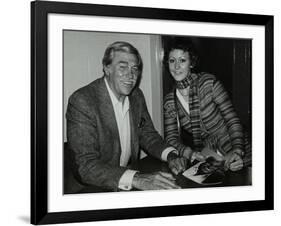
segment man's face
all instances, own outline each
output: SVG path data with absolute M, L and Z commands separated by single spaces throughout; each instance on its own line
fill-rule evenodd
M 137 58 L 134 54 L 127 53 L 125 52 L 118 51 L 114 53 L 114 56 L 111 64 L 104 66 L 104 70 L 105 70 L 107 76 L 107 80 L 111 89 L 117 98 L 118 100 L 122 101 L 125 97 L 129 95 L 135 86 L 139 75 L 138 63 Z

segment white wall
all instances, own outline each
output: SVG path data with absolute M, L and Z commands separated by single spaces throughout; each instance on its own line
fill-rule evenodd
M 29 1 L 25 0 L 15 0 L 1 2 L 1 12 L 0 16 L 1 26 L 0 47 L 1 51 L 0 100 L 1 105 L 0 118 L 0 130 L 1 152 L 0 175 L 1 180 L 0 193 L 0 225 L 29 225 L 30 200 L 30 109 L 30 14 Z M 76 2 L 87 2 L 109 4 L 134 5 L 141 6 L 185 9 L 211 11 L 224 11 L 242 13 L 275 14 L 275 116 L 275 151 L 275 189 L 276 211 L 271 211 L 251 212 L 208 215 L 129 220 L 88 223 L 68 224 L 71 225 L 94 225 L 105 226 L 120 225 L 124 226 L 141 225 L 157 225 L 166 226 L 175 225 L 179 226 L 183 225 L 187 226 L 192 225 L 196 226 L 209 224 L 219 226 L 226 225 L 230 226 L 247 225 L 280 225 L 277 222 L 281 220 L 280 174 L 281 166 L 278 161 L 281 159 L 281 141 L 280 136 L 281 132 L 280 128 L 281 122 L 279 117 L 281 113 L 280 90 L 281 83 L 280 79 L 281 69 L 280 65 L 281 57 L 281 50 L 280 46 L 281 34 L 281 12 L 279 4 L 280 1 L 275 0 L 259 1 L 253 1 L 237 0 L 233 1 L 217 0 L 208 1 L 200 0 L 193 1 L 181 0 L 152 0 L 148 1 L 138 0 L 98 0 L 78 1 Z

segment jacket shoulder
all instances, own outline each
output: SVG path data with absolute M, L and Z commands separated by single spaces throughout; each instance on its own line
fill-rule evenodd
M 101 79 L 98 79 L 94 81 L 85 86 L 80 88 L 73 93 L 69 98 L 69 104 L 71 104 L 81 106 L 88 106 L 95 102 L 92 100 L 96 100 L 98 95 L 98 92 L 101 81 Z
M 212 80 L 212 81 L 216 80 L 216 76 L 212 74 L 204 72 L 202 72 L 198 74 L 198 77 L 199 81 L 208 81 Z
M 212 74 L 203 72 L 202 71 L 199 75 L 198 73 L 198 82 L 199 86 L 212 85 L 213 85 L 216 80 L 216 76 Z

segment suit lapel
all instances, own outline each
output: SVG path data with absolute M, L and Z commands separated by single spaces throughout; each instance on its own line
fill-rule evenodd
M 137 106 L 138 102 L 132 96 L 129 96 L 130 106 L 129 112 L 130 114 L 130 124 L 131 142 L 131 157 L 133 161 L 136 161 L 138 159 L 139 151 L 138 132 L 138 120 L 139 110 Z
M 116 119 L 112 102 L 110 98 L 109 93 L 108 91 L 103 77 L 100 81 L 98 96 L 101 116 L 103 119 L 103 123 L 108 130 L 112 133 L 112 136 L 118 141 L 118 145 L 119 157 L 121 154 L 121 146 L 120 139 L 117 122 Z

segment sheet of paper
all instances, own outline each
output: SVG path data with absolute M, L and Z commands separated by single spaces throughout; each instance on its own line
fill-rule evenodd
M 182 175 L 187 178 L 199 184 L 209 185 L 213 185 L 222 183 L 223 177 L 224 177 L 224 173 L 220 171 L 219 170 L 219 169 L 212 171 L 204 171 L 209 168 L 206 168 L 207 165 L 201 165 L 204 164 L 210 164 L 206 162 L 199 162 L 197 163 L 185 171 Z
M 198 170 L 198 168 L 202 162 L 200 162 L 196 164 L 185 171 L 182 175 L 191 180 L 197 183 L 202 184 L 204 181 L 210 174 L 206 174 L 196 175 L 196 174 Z

